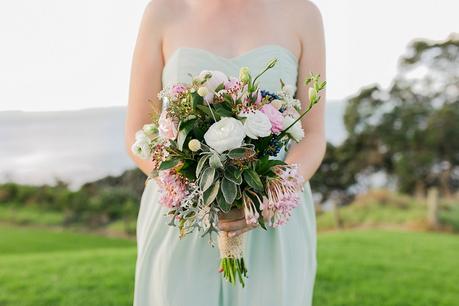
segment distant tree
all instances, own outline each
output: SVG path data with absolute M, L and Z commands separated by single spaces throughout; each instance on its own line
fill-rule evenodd
M 344 117 L 344 122 L 348 137 L 342 144 L 336 147 L 329 144 L 325 159 L 318 172 L 313 178 L 314 190 L 322 194 L 324 199 L 338 195 L 342 203 L 346 203 L 358 187 L 376 173 L 384 173 L 388 182 L 395 182 L 399 191 L 413 194 L 424 195 L 427 187 L 438 186 L 444 196 L 448 196 L 459 188 L 459 35 L 451 35 L 447 40 L 439 42 L 423 40 L 416 40 L 409 45 L 406 53 L 400 60 L 397 74 L 389 88 L 384 89 L 375 84 L 363 88 L 355 95 L 348 99 Z

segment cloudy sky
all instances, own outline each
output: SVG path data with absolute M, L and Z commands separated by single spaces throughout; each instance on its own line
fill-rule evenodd
M 32 110 L 36 111 L 76 109 L 122 105 L 126 102 L 131 54 L 140 18 L 147 0 L 39 0 L 1 0 L 0 8 L 0 110 Z M 377 82 L 387 87 L 395 73 L 398 57 L 404 52 L 406 44 L 414 38 L 445 39 L 450 32 L 459 32 L 459 0 L 315 0 L 322 12 L 326 30 L 329 86 L 328 93 L 330 99 L 342 99 L 356 92 L 361 86 Z

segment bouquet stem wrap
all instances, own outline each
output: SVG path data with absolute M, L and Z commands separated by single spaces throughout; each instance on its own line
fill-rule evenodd
M 243 257 L 243 253 L 245 238 L 245 233 L 234 237 L 229 237 L 226 233 L 220 232 L 218 236 L 218 243 L 220 254 L 221 261 L 220 262 L 220 270 L 223 274 L 224 278 L 234 285 L 238 279 L 243 287 L 245 286 L 244 280 L 247 276 L 247 269 L 246 269 Z

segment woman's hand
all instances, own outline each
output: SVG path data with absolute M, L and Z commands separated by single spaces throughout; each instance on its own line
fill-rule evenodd
M 228 237 L 234 237 L 246 232 L 257 227 L 258 223 L 256 224 L 247 224 L 245 218 L 243 209 L 238 208 L 234 208 L 227 213 L 219 213 L 219 224 L 218 226 L 220 230 L 228 234 Z

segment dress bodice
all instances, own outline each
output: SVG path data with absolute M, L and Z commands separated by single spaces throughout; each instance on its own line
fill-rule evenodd
M 260 83 L 263 90 L 276 91 L 280 89 L 280 78 L 286 83 L 295 86 L 297 81 L 298 59 L 289 49 L 275 44 L 269 44 L 255 48 L 238 56 L 230 58 L 220 56 L 204 49 L 184 47 L 176 49 L 169 58 L 164 66 L 162 76 L 163 87 L 177 83 L 189 83 L 191 79 L 190 75 L 197 75 L 203 70 L 217 70 L 222 72 L 229 76 L 238 77 L 240 68 L 244 66 L 249 68 L 253 76 L 262 71 L 270 60 L 277 58 L 278 62 L 276 66 L 267 72 L 260 79 Z

